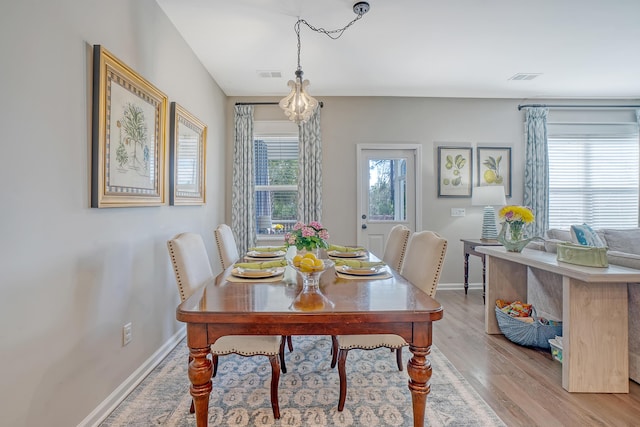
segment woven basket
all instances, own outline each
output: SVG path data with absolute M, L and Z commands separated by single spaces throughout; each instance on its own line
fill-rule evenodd
M 502 311 L 496 305 L 495 311 L 498 324 L 501 331 L 509 340 L 519 345 L 549 349 L 550 345 L 548 340 L 558 336 L 562 336 L 562 325 L 545 325 L 539 322 L 534 310 L 533 314 L 534 322 L 530 323 L 524 322 L 510 316 Z

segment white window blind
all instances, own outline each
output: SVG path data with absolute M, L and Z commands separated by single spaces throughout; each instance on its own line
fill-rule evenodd
M 637 124 L 548 124 L 549 185 L 549 228 L 567 228 L 574 224 L 586 223 L 595 228 L 629 228 L 638 227 L 639 185 L 639 141 Z
M 258 235 L 273 234 L 282 234 L 292 228 L 296 221 L 297 215 L 297 205 L 298 157 L 299 145 L 297 136 L 262 136 L 256 135 L 254 139 L 254 171 L 255 183 L 256 231 Z

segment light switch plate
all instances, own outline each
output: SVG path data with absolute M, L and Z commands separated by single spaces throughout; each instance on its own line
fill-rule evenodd
M 464 217 L 465 215 L 465 209 L 463 208 L 451 208 L 451 216 L 454 217 Z

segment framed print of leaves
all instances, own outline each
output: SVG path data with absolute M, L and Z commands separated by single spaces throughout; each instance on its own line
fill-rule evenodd
M 165 160 L 167 96 L 101 46 L 96 44 L 93 49 L 93 87 L 91 208 L 146 206 L 157 206 L 165 204 Z
M 438 197 L 471 197 L 472 193 L 472 171 L 473 167 L 472 158 L 472 148 L 464 147 L 446 147 L 442 146 L 438 148 Z
M 478 163 L 477 167 L 478 173 L 477 180 L 478 186 L 504 186 L 506 197 L 511 197 L 511 147 L 478 147 L 477 150 Z

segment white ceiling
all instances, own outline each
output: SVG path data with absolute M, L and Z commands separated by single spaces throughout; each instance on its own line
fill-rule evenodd
M 515 98 L 640 98 L 640 56 L 638 50 L 640 38 L 640 0 L 370 0 L 371 10 L 335 41 L 301 25 L 301 63 L 305 78 L 311 81 L 309 92 L 315 96 L 393 96 Z M 294 25 L 299 16 L 312 25 L 330 30 L 342 27 L 355 17 L 352 0 L 156 0 L 227 96 L 284 96 L 288 91 L 286 82 L 294 77 L 297 53 Z M 540 73 L 537 78 L 527 81 L 508 80 L 517 73 Z M 281 78 L 261 78 L 258 71 L 280 71 Z

